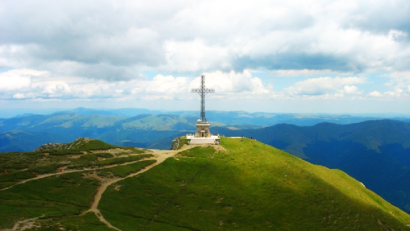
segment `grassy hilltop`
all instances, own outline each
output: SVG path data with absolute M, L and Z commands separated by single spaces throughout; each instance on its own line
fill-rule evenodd
M 25 224 L 32 224 L 28 230 L 114 230 L 104 225 L 94 213 L 86 213 L 90 208 L 97 190 L 106 179 L 122 179 L 110 185 L 102 195 L 98 208 L 105 220 L 120 230 L 366 230 L 410 230 L 410 216 L 387 202 L 341 171 L 310 164 L 287 153 L 253 140 L 222 138 L 220 146 L 206 147 L 196 147 L 182 152 L 144 173 L 134 177 L 122 178 L 151 164 L 153 160 L 144 160 L 129 164 L 118 166 L 105 165 L 103 170 L 98 163 L 108 159 L 135 158 L 141 155 L 149 155 L 148 151 L 138 150 L 110 157 L 100 157 L 90 163 L 92 167 L 71 167 L 79 172 L 62 174 L 31 181 L 0 191 L 0 229 L 11 229 L 17 221 L 26 220 Z M 55 155 L 60 158 L 67 157 L 64 161 L 54 163 L 67 163 L 67 167 L 75 165 L 68 160 L 86 159 L 98 154 L 86 151 L 80 154 Z M 0 176 L 1 181 L 9 183 L 1 186 L 0 190 L 15 183 L 5 180 L 10 174 Z M 27 168 L 12 171 L 42 175 Z M 8 154 L 8 156 L 19 155 L 41 155 L 37 153 L 22 154 Z M 7 159 L 6 154 L 1 154 L 1 158 Z M 106 155 L 101 149 L 100 155 Z M 28 222 L 29 218 L 37 218 Z M 3 169 L 3 161 L 0 165 Z

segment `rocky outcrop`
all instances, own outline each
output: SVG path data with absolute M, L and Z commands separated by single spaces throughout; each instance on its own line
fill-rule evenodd
M 81 137 L 70 143 L 47 143 L 42 145 L 33 151 L 53 150 L 58 149 L 70 149 L 77 148 L 81 147 L 84 143 L 87 143 L 94 139 L 85 137 Z
M 172 139 L 171 150 L 177 150 L 179 146 L 179 139 L 178 138 L 175 138 L 173 141 Z

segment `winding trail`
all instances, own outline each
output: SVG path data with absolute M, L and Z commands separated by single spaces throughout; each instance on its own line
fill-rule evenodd
M 201 145 L 184 145 L 181 149 L 177 150 L 166 150 L 148 149 L 147 155 L 152 153 L 153 157 L 147 158 L 143 158 L 139 160 L 125 163 L 121 164 L 117 164 L 96 168 L 89 168 L 78 170 L 67 170 L 62 172 L 40 175 L 34 178 L 27 179 L 19 182 L 11 186 L 1 189 L 0 191 L 4 191 L 12 188 L 18 185 L 24 184 L 28 182 L 45 178 L 54 176 L 59 175 L 77 172 L 85 172 L 95 170 L 105 169 L 114 167 L 119 166 L 128 165 L 147 160 L 155 159 L 157 161 L 152 164 L 147 166 L 141 170 L 135 173 L 133 173 L 125 177 L 112 179 L 102 183 L 98 189 L 90 209 L 80 214 L 82 216 L 90 212 L 94 213 L 100 221 L 108 227 L 117 230 L 122 231 L 112 225 L 105 219 L 101 213 L 98 208 L 99 203 L 103 194 L 106 190 L 108 186 L 128 178 L 133 177 L 145 172 L 158 165 L 165 161 L 166 159 L 174 156 L 180 152 L 196 147 Z M 17 221 L 12 230 L 24 230 L 30 227 L 37 218 L 32 218 L 25 220 L 21 221 Z
M 24 184 L 28 182 L 41 179 L 58 175 L 66 174 L 70 173 L 81 172 L 85 172 L 94 170 L 98 170 L 116 167 L 116 166 L 120 166 L 132 164 L 136 163 L 141 161 L 148 160 L 156 159 L 155 156 L 153 157 L 143 158 L 139 160 L 135 161 L 127 162 L 121 164 L 117 164 L 109 165 L 101 167 L 93 168 L 86 168 L 78 170 L 65 170 L 62 172 L 46 174 L 40 175 L 35 177 L 20 181 L 17 183 L 8 187 L 1 189 L 0 190 L 0 191 L 4 191 L 12 188 L 18 185 Z
M 106 191 L 107 187 L 118 182 L 128 178 L 133 177 L 145 172 L 158 165 L 165 161 L 167 158 L 175 156 L 178 152 L 182 151 L 183 150 L 162 150 L 150 149 L 151 155 L 152 153 L 157 161 L 154 163 L 135 173 L 129 175 L 123 178 L 119 178 L 113 179 L 102 184 L 98 189 L 93 202 L 90 209 L 80 215 L 84 215 L 89 212 L 93 212 L 98 218 L 98 219 L 108 227 L 119 231 L 121 230 L 117 228 L 110 224 L 103 216 L 99 210 L 98 207 L 100 201 L 103 193 Z M 191 148 L 195 147 L 193 146 L 189 146 L 189 148 Z M 189 149 L 185 148 L 184 150 Z
M 84 215 L 89 212 L 93 212 L 98 218 L 98 219 L 108 227 L 117 230 L 122 231 L 116 227 L 115 227 L 108 222 L 103 216 L 99 210 L 98 207 L 100 201 L 103 193 L 106 191 L 107 187 L 122 180 L 132 177 L 136 176 L 147 171 L 163 162 L 168 158 L 175 156 L 176 154 L 185 150 L 193 148 L 198 145 L 184 145 L 181 149 L 177 150 L 165 150 L 149 149 L 149 151 L 154 157 L 157 161 L 154 163 L 135 173 L 129 175 L 125 177 L 113 179 L 102 184 L 98 189 L 93 202 L 90 209 L 82 213 L 81 215 Z

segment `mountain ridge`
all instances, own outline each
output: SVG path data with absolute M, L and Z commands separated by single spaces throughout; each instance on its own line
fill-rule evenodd
M 331 168 L 343 170 L 357 179 L 392 203 L 410 213 L 410 188 L 406 187 L 410 184 L 410 154 L 410 124 L 402 121 L 386 120 L 380 121 L 368 121 L 355 124 L 341 125 L 324 123 L 313 126 L 299 127 L 299 126 L 283 124 L 255 130 L 232 131 L 222 128 L 217 132 L 230 136 L 246 135 L 302 158 L 312 163 L 322 165 Z
M 234 139 L 222 137 L 220 146 L 205 146 L 182 150 L 174 156 L 164 153 L 169 156 L 164 162 L 151 169 L 152 161 L 141 159 L 136 163 L 130 162 L 117 166 L 98 167 L 103 164 L 124 158 L 130 161 L 141 155 L 148 156 L 151 150 L 132 149 L 137 155 L 113 152 L 119 148 L 104 150 L 104 147 L 94 146 L 101 152 L 96 152 L 72 146 L 71 152 L 60 152 L 59 148 L 47 156 L 33 153 L 8 155 L 1 153 L 0 167 L 8 166 L 25 167 L 12 165 L 6 158 L 29 158 L 23 160 L 32 162 L 32 168 L 19 170 L 20 177 L 23 172 L 40 171 L 40 176 L 53 170 L 57 173 L 16 185 L 8 176 L 17 172 L 11 170 L 8 175 L 0 174 L 0 184 L 7 180 L 13 185 L 7 189 L 0 189 L 0 229 L 11 228 L 15 222 L 20 220 L 24 224 L 31 223 L 32 230 L 44 229 L 87 230 L 112 230 L 99 220 L 104 220 L 120 230 L 256 230 L 274 229 L 283 230 L 410 230 L 410 216 L 387 202 L 366 188 L 360 183 L 341 171 L 311 164 L 287 153 L 257 141 L 245 138 Z M 107 180 L 116 179 L 111 177 L 116 177 L 121 180 L 108 185 L 98 205 L 99 219 L 90 207 L 97 192 Z M 57 171 L 62 168 L 58 163 L 74 166 L 80 172 Z M 141 169 L 145 165 L 148 171 L 137 176 L 128 177 Z M 17 202 L 26 209 L 9 209 L 16 206 Z M 44 158 L 49 160 L 50 167 L 44 166 Z

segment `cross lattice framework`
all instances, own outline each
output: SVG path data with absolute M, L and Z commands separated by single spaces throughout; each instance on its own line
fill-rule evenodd
M 216 91 L 213 89 L 209 89 L 205 87 L 205 76 L 203 75 L 201 75 L 201 86 L 200 88 L 192 89 L 191 92 L 194 93 L 199 93 L 199 94 L 201 97 L 201 112 L 200 116 L 202 121 L 204 122 L 206 121 L 205 112 L 205 95 L 208 93 L 213 93 Z

